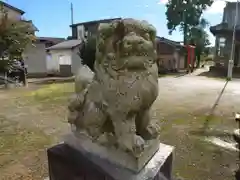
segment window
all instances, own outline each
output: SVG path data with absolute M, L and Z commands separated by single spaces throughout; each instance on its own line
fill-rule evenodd
M 219 40 L 219 45 L 223 47 L 225 46 L 225 41 L 227 40 L 223 37 L 220 37 Z
M 48 53 L 47 56 L 47 61 L 50 61 L 52 57 L 51 58 L 51 54 Z
M 224 51 L 226 44 L 226 39 L 224 37 L 220 37 L 219 39 L 219 43 L 218 54 L 220 56 L 224 56 Z
M 58 57 L 59 61 L 59 64 L 62 65 L 71 65 L 71 58 L 69 56 L 65 55 L 59 55 L 59 59 Z
M 78 39 L 83 39 L 85 36 L 84 30 L 84 26 L 77 26 L 77 33 Z
M 78 30 L 78 39 L 82 39 L 83 35 L 82 37 L 82 30 Z
M 87 38 L 90 33 L 87 32 L 89 31 L 85 31 L 85 36 L 83 37 Z

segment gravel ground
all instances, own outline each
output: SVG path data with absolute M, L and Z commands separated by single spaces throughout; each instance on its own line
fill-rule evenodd
M 235 79 L 226 84 L 225 80 L 197 76 L 208 69 L 200 69 L 192 74 L 183 76 L 167 76 L 159 79 L 159 96 L 153 105 L 155 119 L 160 121 L 165 120 L 161 126 L 165 128 L 161 136 L 164 143 L 170 144 L 176 146 L 176 157 L 174 161 L 176 171 L 174 172 L 176 176 L 183 177 L 187 179 L 202 180 L 210 179 L 215 180 L 233 180 L 232 172 L 235 167 L 236 161 L 235 154 L 223 151 L 218 148 L 208 147 L 208 144 L 202 144 L 197 137 L 189 135 L 190 131 L 203 124 L 205 120 L 205 116 L 211 114 L 222 117 L 220 121 L 214 124 L 215 128 L 232 130 L 236 125 L 234 121 L 234 113 L 239 111 L 240 107 L 240 98 L 237 97 L 240 95 L 240 80 Z M 46 85 L 41 84 L 40 79 L 30 81 L 28 88 L 19 88 L 6 91 L 0 89 L 0 130 L 0 140 L 5 134 L 7 138 L 3 139 L 7 144 L 0 146 L 0 174 L 4 175 L 0 179 L 1 180 L 9 179 L 14 180 L 26 180 L 28 179 L 41 180 L 47 177 L 47 166 L 45 150 L 53 142 L 59 141 L 59 135 L 63 134 L 69 130 L 66 120 L 66 107 L 67 103 L 66 98 L 62 101 L 55 101 L 51 103 L 21 101 L 22 94 L 30 93 Z M 43 82 L 51 83 L 52 79 L 48 81 L 44 77 Z M 18 146 L 10 143 L 15 143 L 16 137 L 18 140 Z M 30 132 L 32 139 L 26 140 Z M 199 176 L 192 178 L 195 172 Z M 195 118 L 200 119 L 196 124 Z M 2 162 L 9 162 L 3 165 Z M 200 118 L 204 115 L 204 120 Z M 12 128 L 17 126 L 17 130 Z M 35 139 L 40 140 L 40 144 Z M 10 153 L 15 153 L 14 157 Z M 30 151 L 28 147 L 32 147 Z

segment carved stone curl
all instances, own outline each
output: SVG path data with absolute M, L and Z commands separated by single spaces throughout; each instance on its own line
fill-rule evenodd
M 150 122 L 149 112 L 150 108 L 158 95 L 158 70 L 156 62 L 155 39 L 156 31 L 154 27 L 145 21 L 140 21 L 132 19 L 124 19 L 105 24 L 101 24 L 98 31 L 96 50 L 95 73 L 91 72 L 87 67 L 83 66 L 79 71 L 76 77 L 76 94 L 69 106 L 69 123 L 75 126 L 77 132 L 85 133 L 94 142 L 99 143 L 105 146 L 113 146 L 121 149 L 127 152 L 131 152 L 134 156 L 138 156 L 143 152 L 148 140 L 157 139 L 159 134 L 157 125 Z

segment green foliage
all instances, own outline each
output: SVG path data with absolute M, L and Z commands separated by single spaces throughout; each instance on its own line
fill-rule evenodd
M 32 27 L 30 23 L 26 21 L 20 20 L 18 21 L 8 18 L 8 14 L 2 9 L 0 9 L 0 13 L 4 14 L 0 17 L 0 59 L 4 59 L 9 61 L 15 58 L 17 59 L 21 58 L 22 53 L 26 47 L 26 46 L 30 44 L 35 40 L 35 36 L 34 36 Z
M 179 25 L 181 30 L 187 29 L 191 29 L 191 27 L 198 25 L 200 22 L 200 18 L 204 10 L 208 7 L 213 3 L 213 0 L 169 0 L 166 6 L 167 8 L 166 14 L 167 18 L 167 25 L 170 35 Z
M 94 70 L 94 66 L 96 54 L 96 38 L 94 37 L 90 38 L 89 38 L 85 41 L 84 42 L 82 47 L 80 47 L 79 57 L 80 56 L 82 60 L 82 62 L 83 64 L 88 66 L 93 72 Z
M 8 61 L 4 60 L 0 60 L 0 72 L 5 72 L 6 69 L 5 69 L 8 65 Z
M 196 53 L 202 53 L 204 50 L 206 46 L 210 45 L 209 39 L 208 39 L 209 37 L 207 33 L 204 28 L 204 26 L 198 25 L 200 26 L 193 27 L 191 28 L 189 33 L 188 40 L 193 43 L 196 47 Z
M 211 45 L 210 44 L 209 37 L 205 29 L 208 25 L 208 22 L 204 19 L 200 19 L 200 22 L 198 26 L 195 26 L 190 29 L 189 33 L 187 38 L 189 42 L 191 42 L 192 45 L 195 45 L 195 54 L 197 58 L 197 65 L 199 68 L 200 64 L 201 56 L 205 51 L 207 55 L 208 54 L 207 50 L 207 46 Z
M 208 39 L 208 35 L 205 30 L 206 26 L 207 28 L 208 23 L 205 19 L 201 18 L 203 11 L 207 9 L 208 7 L 212 5 L 213 1 L 214 0 L 169 0 L 166 6 L 167 8 L 166 14 L 167 18 L 167 25 L 170 35 L 178 26 L 183 33 L 184 37 L 184 44 L 188 44 L 195 45 L 196 47 L 195 52 L 197 59 L 197 66 L 201 65 L 200 64 L 201 55 L 203 52 L 206 46 L 210 44 L 209 40 Z
M 211 47 L 207 46 L 209 47 L 205 47 L 203 51 L 203 53 L 206 57 L 207 56 L 211 55 Z

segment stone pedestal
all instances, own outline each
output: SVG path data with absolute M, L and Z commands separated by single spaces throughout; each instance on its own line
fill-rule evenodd
M 64 143 L 48 149 L 48 153 L 49 173 L 50 180 L 170 180 L 172 171 L 173 151 L 173 147 L 164 144 L 160 144 L 160 148 L 151 159 L 144 167 L 140 172 L 136 173 L 127 169 L 118 166 L 111 163 L 105 160 L 89 154 L 86 157 L 86 154 L 80 151 L 75 149 Z
M 240 129 L 235 129 L 237 130 L 234 130 L 233 136 L 235 140 L 239 145 L 240 143 Z
M 159 140 L 157 139 L 146 141 L 145 140 L 146 145 L 143 152 L 139 155 L 135 156 L 129 152 L 124 151 L 120 148 L 116 148 L 114 145 L 104 144 L 98 141 L 94 141 L 83 133 L 75 132 L 74 133 L 70 133 L 64 136 L 64 142 L 67 144 L 71 147 L 77 150 L 89 157 L 96 156 L 96 158 L 100 158 L 105 160 L 108 161 L 113 164 L 117 165 L 135 172 L 136 173 L 138 173 L 149 161 L 158 150 L 159 148 Z M 95 160 L 95 158 L 94 157 L 91 159 Z

